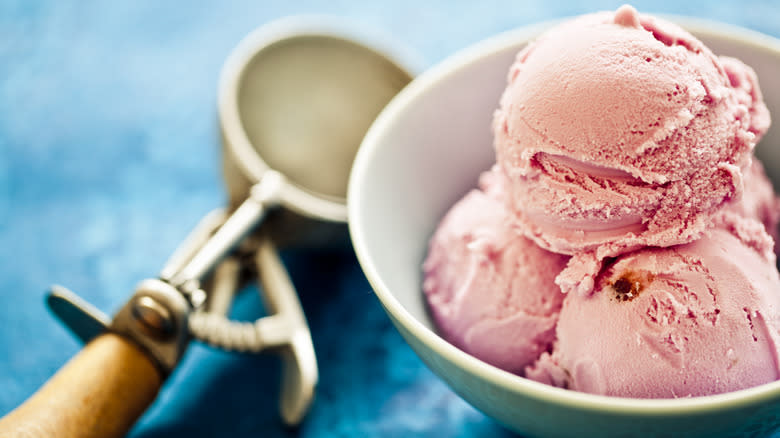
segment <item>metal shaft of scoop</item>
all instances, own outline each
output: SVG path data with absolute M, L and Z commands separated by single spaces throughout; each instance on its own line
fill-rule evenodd
M 273 170 L 268 170 L 260 182 L 253 186 L 248 197 L 235 211 L 216 232 L 177 273 L 166 272 L 171 277 L 166 279 L 174 286 L 186 292 L 190 293 L 199 288 L 199 282 L 208 273 L 234 248 L 245 238 L 264 217 L 268 211 L 280 203 L 285 180 L 283 175 Z

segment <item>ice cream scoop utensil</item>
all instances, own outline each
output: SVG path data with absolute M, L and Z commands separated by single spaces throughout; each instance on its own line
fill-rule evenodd
M 175 367 L 192 336 L 226 348 L 256 351 L 271 346 L 281 349 L 285 364 L 283 371 L 281 414 L 287 423 L 296 424 L 307 410 L 317 378 L 316 363 L 309 331 L 292 284 L 276 252 L 276 244 L 318 246 L 335 241 L 346 242 L 346 185 L 355 152 L 366 130 L 380 110 L 412 78 L 406 70 L 377 51 L 344 36 L 344 24 L 298 19 L 274 23 L 249 34 L 230 55 L 223 69 L 219 91 L 219 114 L 223 137 L 225 175 L 232 213 L 223 221 L 208 218 L 175 253 L 158 278 L 144 281 L 106 327 L 108 319 L 62 289 L 50 299 L 56 314 L 84 340 L 99 334 L 68 364 L 24 404 L 0 421 L 0 436 L 122 436 L 154 399 L 166 375 Z M 231 322 L 224 317 L 224 303 L 215 314 L 201 313 L 209 300 L 202 284 L 213 271 L 213 288 L 227 290 L 238 286 L 236 268 L 213 269 L 249 235 L 253 236 L 247 250 L 253 254 L 271 315 L 251 324 Z M 257 223 L 268 216 L 268 223 L 256 232 Z

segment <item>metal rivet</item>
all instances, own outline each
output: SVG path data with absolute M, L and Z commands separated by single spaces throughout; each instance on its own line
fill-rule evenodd
M 166 307 L 150 296 L 140 296 L 135 301 L 132 308 L 132 315 L 135 321 L 141 330 L 148 335 L 158 338 L 165 338 L 171 336 L 174 331 L 174 322 L 171 313 Z
M 205 292 L 201 289 L 195 289 L 190 295 L 190 300 L 194 308 L 199 308 L 206 302 L 207 296 Z

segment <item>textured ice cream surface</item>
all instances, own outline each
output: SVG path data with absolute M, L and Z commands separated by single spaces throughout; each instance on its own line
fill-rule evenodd
M 595 290 L 591 295 L 569 294 L 564 301 L 556 331 L 557 338 L 552 354 L 546 354 L 526 373 L 529 378 L 583 392 L 616 396 L 644 398 L 666 398 L 707 395 L 737 390 L 777 380 L 779 376 L 780 281 L 772 252 L 768 255 L 751 243 L 742 241 L 729 231 L 715 228 L 694 243 L 664 248 L 646 248 L 620 256 L 605 268 L 596 280 Z
M 712 220 L 714 226 L 729 230 L 746 242 L 750 242 L 754 249 L 768 258 L 778 251 L 778 224 L 780 220 L 780 200 L 775 193 L 771 182 L 766 175 L 760 161 L 754 157 L 751 164 L 744 169 L 744 187 L 742 195 L 727 202 L 720 211 L 713 215 Z M 602 268 L 602 261 L 592 252 L 576 253 L 569 261 L 566 268 L 554 279 L 563 291 L 587 294 L 592 291 L 594 280 Z
M 510 210 L 516 216 L 526 235 L 547 250 L 566 254 L 591 253 L 591 259 L 599 260 L 648 245 L 668 246 L 691 242 L 702 235 L 723 205 L 742 196 L 744 171 L 750 165 L 752 150 L 769 125 L 769 116 L 752 70 L 736 59 L 718 57 L 688 32 L 669 22 L 638 13 L 627 5 L 617 11 L 586 15 L 556 26 L 520 51 L 508 74 L 508 84 L 494 117 L 494 142 L 499 168 L 507 175 Z
M 528 239 L 513 225 L 501 199 L 502 186 L 495 173 L 485 173 L 482 179 L 482 190 L 473 190 L 452 207 L 440 224 L 430 242 L 429 252 L 424 265 L 424 278 L 423 289 L 432 315 L 440 334 L 451 343 L 481 360 L 510 372 L 519 373 L 551 347 L 558 314 L 564 296 L 552 280 L 565 266 L 568 257 L 544 251 Z
M 778 232 L 778 224 L 780 220 L 780 200 L 775 193 L 771 182 L 768 178 L 760 161 L 754 157 L 752 164 L 745 170 L 744 188 L 742 197 L 729 203 L 724 210 L 725 214 L 732 214 L 742 217 L 755 219 L 761 223 L 774 241 L 775 248 L 777 248 Z

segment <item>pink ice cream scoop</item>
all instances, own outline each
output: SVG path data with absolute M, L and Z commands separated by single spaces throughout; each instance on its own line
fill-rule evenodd
M 745 243 L 726 230 L 716 229 L 693 243 L 665 248 L 647 248 L 621 256 L 598 276 L 592 295 L 570 294 L 565 299 L 557 327 L 557 340 L 552 354 L 545 354 L 535 366 L 529 368 L 527 376 L 536 380 L 588 393 L 641 398 L 665 398 L 706 395 L 742 389 L 777 380 L 780 375 L 780 283 L 773 253 L 766 254 L 760 247 L 772 241 L 759 226 L 750 242 Z
M 639 14 L 626 5 L 617 11 L 586 15 L 555 27 L 521 50 L 509 72 L 507 86 L 494 117 L 494 142 L 498 165 L 509 181 L 507 189 L 510 208 L 527 236 L 546 249 L 565 254 L 577 254 L 573 269 L 595 271 L 603 259 L 648 245 L 667 246 L 691 242 L 702 235 L 723 205 L 742 196 L 745 169 L 750 165 L 753 147 L 769 127 L 769 116 L 752 70 L 737 60 L 716 56 L 692 35 L 670 22 Z M 566 290 L 578 287 L 584 272 L 569 272 L 558 281 Z
M 442 336 L 456 346 L 482 360 L 510 372 L 519 373 L 551 346 L 558 314 L 564 296 L 552 280 L 564 267 L 568 257 L 545 251 L 526 238 L 509 221 L 510 216 L 499 199 L 503 191 L 495 173 L 486 173 L 483 177 L 483 190 L 473 190 L 451 208 L 442 221 L 430 242 L 429 254 L 424 264 L 424 277 L 423 290 L 427 298 L 432 316 Z

